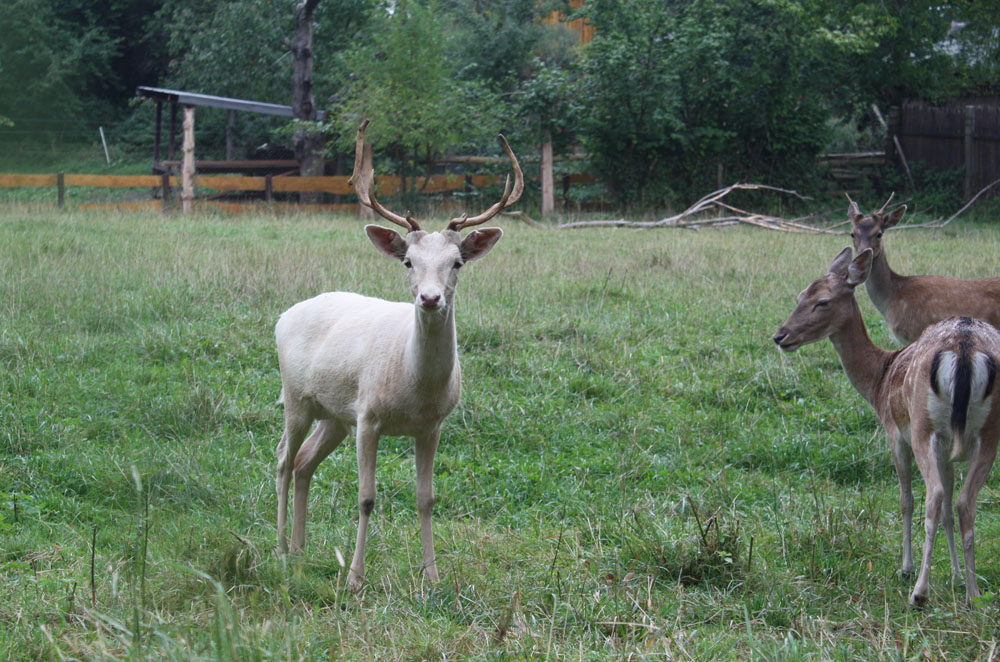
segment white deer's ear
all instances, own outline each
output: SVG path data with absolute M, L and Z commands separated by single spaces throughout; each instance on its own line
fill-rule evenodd
M 852 287 L 856 287 L 865 281 L 869 275 L 872 264 L 873 252 L 870 248 L 866 248 L 848 265 L 847 272 L 846 283 Z
M 388 256 L 396 259 L 401 260 L 405 257 L 407 249 L 406 242 L 396 231 L 376 225 L 365 225 L 365 231 L 371 242 L 379 251 Z
M 899 206 L 883 218 L 882 227 L 886 229 L 893 227 L 901 220 L 907 208 L 905 204 Z
M 503 235 L 501 228 L 486 228 L 473 231 L 462 240 L 460 247 L 461 254 L 464 261 L 468 261 L 478 259 L 486 255 Z

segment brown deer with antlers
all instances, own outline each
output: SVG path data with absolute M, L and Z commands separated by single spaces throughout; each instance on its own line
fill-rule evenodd
M 868 248 L 852 260 L 850 248 L 845 248 L 834 260 L 827 273 L 799 294 L 796 308 L 772 339 L 784 351 L 793 351 L 806 344 L 829 337 L 852 384 L 874 409 L 888 435 L 900 487 L 900 500 L 904 523 L 902 572 L 912 572 L 911 526 L 913 507 L 911 463 L 915 457 L 926 486 L 925 538 L 919 574 L 909 602 L 919 606 L 928 600 L 930 561 L 939 520 L 944 526 L 949 547 L 953 579 L 960 575 L 954 532 L 953 497 L 954 463 L 968 460 L 968 474 L 956 503 L 965 565 L 966 598 L 969 603 L 979 596 L 974 559 L 974 527 L 977 496 L 995 461 L 1000 433 L 1000 398 L 995 399 L 997 362 L 1000 358 L 1000 331 L 983 321 L 966 317 L 951 318 L 929 326 L 917 341 L 898 351 L 885 351 L 871 343 L 853 291 L 868 278 L 874 257 Z
M 904 204 L 885 214 L 885 207 L 871 214 L 863 214 L 856 203 L 848 196 L 849 204 L 848 216 L 852 225 L 851 235 L 856 252 L 872 249 L 874 261 L 865 287 L 870 299 L 886 321 L 895 337 L 905 343 L 914 342 L 928 325 L 953 316 L 966 316 L 982 319 L 1000 328 L 1000 278 L 966 279 L 933 275 L 906 276 L 895 273 L 888 264 L 883 244 L 883 233 L 898 224 L 906 210 Z
M 518 200 L 523 190 L 523 176 L 517 160 L 503 136 L 498 136 L 516 174 L 512 188 L 509 175 L 501 199 L 479 215 L 452 219 L 443 232 L 425 232 L 409 214 L 402 216 L 386 209 L 375 197 L 373 172 L 360 172 L 367 121 L 357 131 L 355 168 L 351 181 L 361 203 L 407 231 L 405 237 L 388 228 L 367 224 L 365 232 L 378 251 L 401 262 L 407 271 L 413 303 L 391 302 L 347 292 L 325 293 L 292 306 L 280 316 L 275 329 L 282 386 L 285 428 L 277 450 L 278 537 L 280 553 L 287 553 L 286 526 L 289 485 L 294 474 L 294 496 L 292 510 L 292 552 L 304 547 L 309 486 L 317 466 L 356 428 L 359 521 L 355 551 L 348 575 L 349 587 L 358 591 L 363 583 L 367 531 L 376 496 L 376 451 L 380 435 L 403 435 L 415 438 L 416 500 L 420 523 L 424 573 L 429 581 L 438 581 L 432 531 L 433 465 L 443 422 L 460 399 L 461 377 L 455 330 L 455 293 L 460 267 L 487 254 L 502 236 L 500 228 L 478 229 L 462 238 L 461 230 L 484 223 Z

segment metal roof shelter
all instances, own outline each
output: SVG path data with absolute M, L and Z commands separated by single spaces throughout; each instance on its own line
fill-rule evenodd
M 198 169 L 202 171 L 231 172 L 248 172 L 274 169 L 278 170 L 297 169 L 299 164 L 293 160 L 257 161 L 231 161 L 232 149 L 232 138 L 231 129 L 234 111 L 241 111 L 289 117 L 294 117 L 292 106 L 271 103 L 146 86 L 139 86 L 136 94 L 156 100 L 156 110 L 153 169 L 157 173 L 163 173 L 175 165 L 174 161 L 178 105 L 214 107 L 230 110 L 226 128 L 227 161 L 199 162 Z M 171 107 L 169 122 L 169 137 L 167 145 L 167 161 L 160 161 L 160 153 L 162 114 L 163 103 L 170 103 Z M 317 111 L 317 119 L 322 120 L 327 116 L 327 111 Z

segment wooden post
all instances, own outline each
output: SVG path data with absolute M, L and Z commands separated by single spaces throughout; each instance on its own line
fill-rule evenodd
M 546 134 L 543 140 L 541 148 L 541 214 L 543 217 L 554 212 L 554 193 L 553 170 L 553 148 L 550 134 Z
M 233 160 L 234 144 L 233 132 L 235 121 L 235 110 L 229 108 L 227 115 L 227 120 L 225 132 L 226 140 L 226 160 Z
M 964 110 L 964 174 L 963 197 L 967 202 L 974 194 L 973 186 L 975 170 L 974 151 L 975 144 L 974 137 L 976 107 L 972 105 L 965 105 Z
M 168 208 L 168 205 L 171 194 L 170 180 L 170 176 L 168 172 L 164 172 L 161 176 L 162 193 L 161 206 L 161 212 L 166 212 Z
M 168 154 L 168 160 L 174 160 L 175 154 L 176 131 L 177 109 L 177 103 L 173 102 L 172 101 L 169 121 Z
M 154 175 L 156 166 L 159 164 L 160 158 L 161 129 L 162 119 L 162 101 L 157 100 L 156 105 L 154 136 L 154 153 L 153 157 Z
M 194 152 L 195 148 L 194 125 L 194 106 L 185 106 L 184 110 L 183 131 L 183 143 L 182 150 L 183 154 L 182 169 L 182 213 L 189 214 L 193 211 L 195 165 Z
M 65 188 L 64 173 L 60 172 L 57 175 L 57 190 L 58 206 L 60 209 L 64 208 L 65 196 Z
M 273 188 L 272 175 L 273 174 L 269 173 L 265 175 L 265 201 L 269 203 L 272 202 Z

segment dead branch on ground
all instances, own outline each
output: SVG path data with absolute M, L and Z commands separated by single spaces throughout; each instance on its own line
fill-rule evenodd
M 555 229 L 571 229 L 587 227 L 619 227 L 643 229 L 673 227 L 696 229 L 706 227 L 719 227 L 742 224 L 778 231 L 796 233 L 823 233 L 842 234 L 842 233 L 803 223 L 814 216 L 789 219 L 747 211 L 725 203 L 722 199 L 734 190 L 768 190 L 794 196 L 802 200 L 810 199 L 792 190 L 758 184 L 734 184 L 706 195 L 679 214 L 655 221 L 631 221 L 624 219 L 582 221 L 560 224 Z

